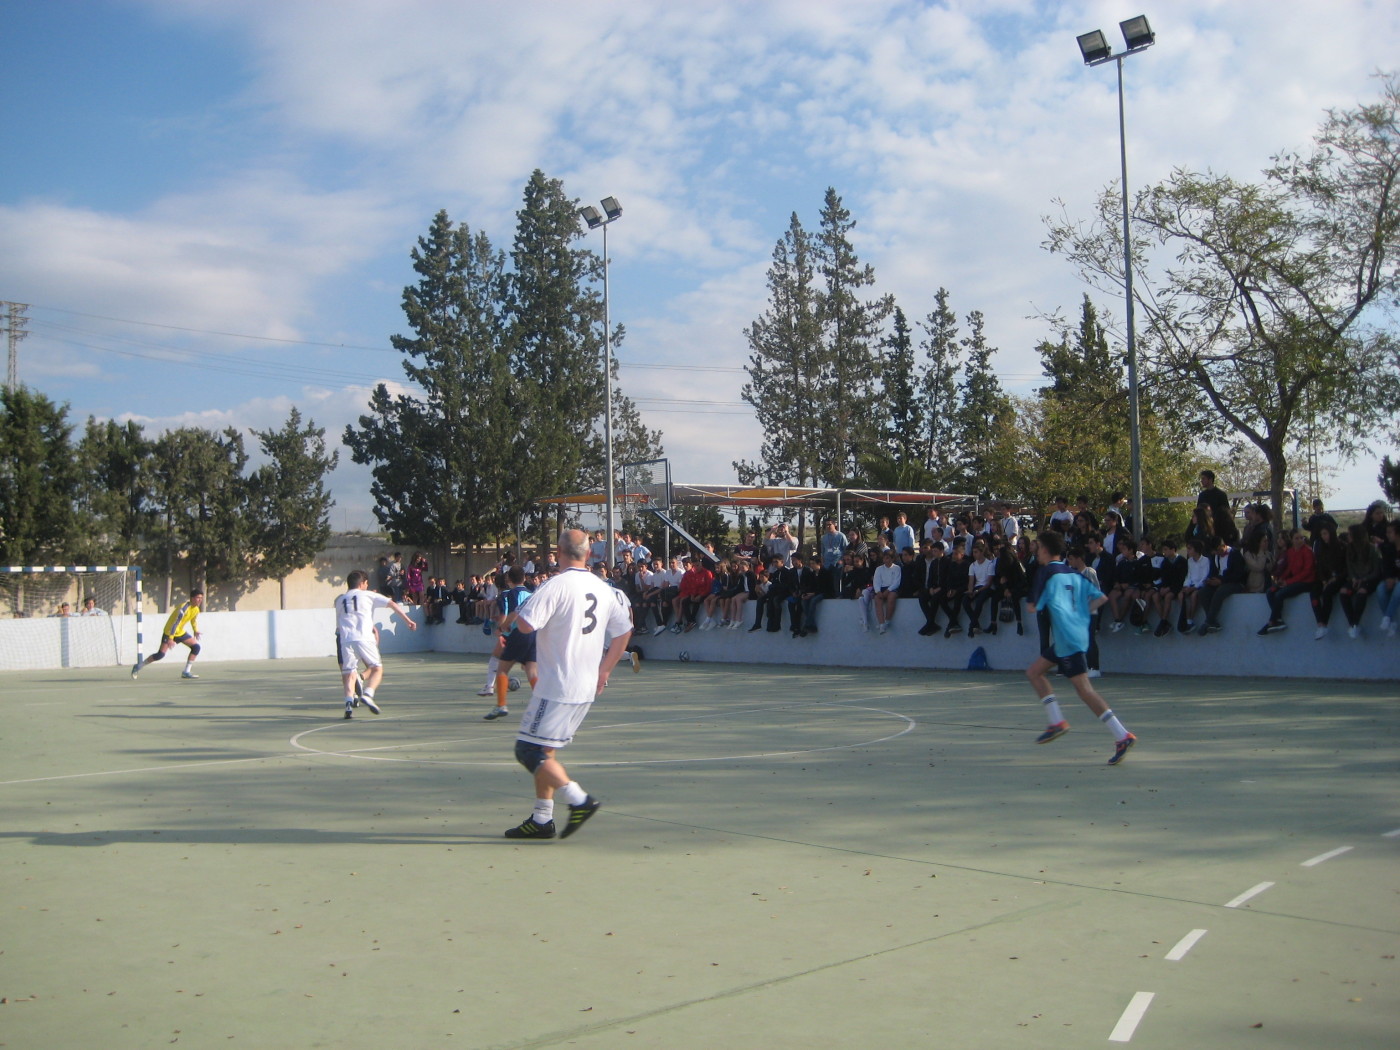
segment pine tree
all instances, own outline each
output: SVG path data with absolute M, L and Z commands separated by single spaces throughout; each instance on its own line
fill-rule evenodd
M 249 513 L 252 525 L 251 547 L 260 574 L 279 581 L 280 608 L 286 609 L 285 577 L 312 562 L 316 553 L 325 547 L 331 536 L 329 512 L 334 502 L 325 486 L 325 477 L 338 463 L 338 453 L 326 454 L 325 431 L 310 420 L 304 426 L 299 410 L 294 407 L 280 430 L 253 431 L 270 462 L 258 468 L 249 479 Z
M 77 536 L 77 521 L 73 510 L 79 483 L 77 464 L 71 445 L 71 427 L 67 421 L 67 406 L 55 404 L 44 396 L 21 386 L 0 392 L 0 554 L 10 566 L 66 559 Z
M 442 210 L 410 255 L 420 280 L 403 291 L 403 308 L 412 336 L 392 336 L 393 346 L 405 354 L 404 373 L 423 394 L 391 396 L 383 383 L 372 394 L 369 414 L 360 416 L 358 429 L 347 426 L 344 439 L 355 462 L 373 464 L 375 514 L 396 541 L 425 545 L 474 544 L 512 529 L 528 492 L 515 482 L 526 453 L 510 372 L 510 352 L 502 306 L 505 293 L 504 258 L 485 235 L 454 224 Z
M 182 428 L 165 433 L 153 443 L 151 504 L 158 521 L 153 538 L 164 555 L 167 591 L 165 605 L 169 606 L 173 566 L 177 552 L 186 552 L 190 589 L 224 583 L 238 583 L 248 577 L 249 533 L 247 510 L 247 487 L 243 472 L 248 460 L 240 433 L 230 428 L 218 432 L 197 428 Z
M 935 306 L 921 324 L 927 336 L 920 344 L 924 352 L 924 366 L 920 382 L 922 402 L 918 452 L 926 469 L 939 480 L 935 487 L 948 488 L 958 475 L 955 446 L 957 399 L 957 378 L 961 364 L 961 347 L 959 341 L 957 318 L 950 305 L 950 292 L 941 286 L 935 296 Z
M 141 425 L 133 421 L 121 424 L 111 420 L 101 422 L 89 416 L 84 435 L 76 450 L 82 478 L 78 500 L 78 512 L 86 537 L 79 554 L 80 560 L 93 564 L 112 562 L 128 564 L 133 558 L 154 520 L 149 506 L 152 444 L 145 436 Z
M 573 245 L 582 235 L 575 201 L 566 196 L 561 181 L 548 178 L 537 168 L 526 185 L 511 255 L 513 269 L 507 281 L 505 318 L 511 335 L 512 363 L 522 415 L 518 490 L 531 499 L 584 487 L 601 488 L 603 455 L 598 426 L 604 412 L 605 385 L 602 370 L 601 299 L 590 284 L 601 276 L 601 259 Z
M 973 491 L 989 497 L 1007 495 L 1000 491 L 1002 480 L 997 477 L 995 450 L 1001 429 L 1013 425 L 1012 404 L 1003 391 L 991 363 L 996 351 L 985 339 L 983 314 L 975 309 L 966 318 L 969 334 L 960 341 L 966 354 L 966 369 L 958 390 L 959 395 L 955 418 L 957 429 L 955 441 L 957 456 L 964 482 Z
M 875 408 L 880 377 L 877 352 L 882 328 L 894 307 L 891 296 L 862 300 L 863 291 L 876 283 L 873 267 L 861 264 L 850 239 L 856 224 L 833 187 L 827 189 L 820 217 L 819 231 L 813 242 L 813 255 L 824 285 L 817 299 L 816 318 L 821 327 L 821 345 L 818 359 L 824 397 L 810 405 L 817 424 L 817 481 L 839 487 L 856 479 L 859 455 L 880 448 L 881 436 Z
M 814 484 L 818 475 L 817 445 L 819 438 L 815 416 L 821 411 L 819 374 L 816 365 L 822 347 L 811 239 L 793 212 L 787 232 L 776 243 L 767 276 L 769 299 L 767 310 L 743 331 L 752 351 L 746 368 L 749 378 L 741 390 L 741 398 L 753 406 L 764 436 L 757 461 L 735 461 L 733 465 L 742 483 L 791 483 L 803 486 Z

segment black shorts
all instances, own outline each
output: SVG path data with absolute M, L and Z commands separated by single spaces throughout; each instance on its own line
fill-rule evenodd
M 506 637 L 502 652 L 498 659 L 502 662 L 518 663 L 519 664 L 536 662 L 536 638 L 533 632 L 527 633 L 513 629 Z
M 1082 652 L 1077 652 L 1062 656 L 1057 656 L 1052 647 L 1048 647 L 1040 653 L 1042 658 L 1056 665 L 1060 674 L 1071 679 L 1080 675 L 1087 674 L 1089 669 L 1087 665 L 1086 654 Z

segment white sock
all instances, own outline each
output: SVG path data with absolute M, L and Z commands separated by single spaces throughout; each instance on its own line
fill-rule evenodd
M 1042 704 L 1044 705 L 1049 725 L 1053 725 L 1057 724 L 1064 720 L 1063 714 L 1057 702 L 1053 693 L 1042 699 Z
M 372 699 L 374 696 L 374 690 L 366 688 L 362 688 L 362 697 Z
M 1100 716 L 1100 720 L 1113 734 L 1116 741 L 1120 741 L 1126 738 L 1129 734 L 1127 730 L 1116 717 L 1111 709 Z
M 554 803 L 553 799 L 541 799 L 537 798 L 534 804 L 534 808 L 532 816 L 536 824 L 542 825 L 550 822 L 553 818 Z
M 493 656 L 488 659 L 486 681 L 483 688 L 488 689 L 494 689 L 495 680 L 499 665 L 499 660 Z
M 571 781 L 556 791 L 568 805 L 575 806 L 583 804 L 587 799 L 588 795 L 576 782 Z

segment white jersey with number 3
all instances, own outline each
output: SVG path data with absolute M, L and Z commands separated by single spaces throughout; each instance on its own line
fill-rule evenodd
M 616 638 L 631 630 L 630 618 L 624 605 L 617 600 L 615 588 L 587 570 L 570 568 L 551 578 L 539 587 L 518 615 L 537 631 L 536 653 L 539 677 L 534 690 L 536 696 L 562 703 L 590 703 L 595 699 L 606 638 Z

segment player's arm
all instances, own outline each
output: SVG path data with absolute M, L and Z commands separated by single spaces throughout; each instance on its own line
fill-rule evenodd
M 390 608 L 404 621 L 410 630 L 416 631 L 417 627 L 416 623 L 406 609 L 394 600 L 390 599 L 386 604 Z
M 606 687 L 611 672 L 626 652 L 633 632 L 629 629 L 619 636 L 612 638 L 606 651 L 599 671 L 597 692 L 601 694 Z

